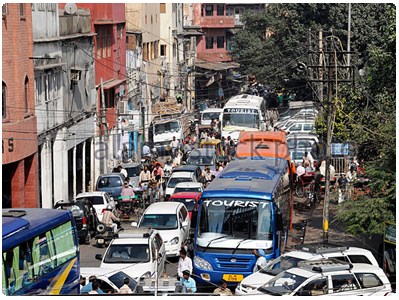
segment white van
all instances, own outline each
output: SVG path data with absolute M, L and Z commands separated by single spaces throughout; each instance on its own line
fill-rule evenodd
M 216 119 L 218 122 L 221 112 L 222 114 L 223 109 L 219 108 L 209 108 L 201 112 L 201 125 L 210 125 L 212 121 L 212 120 Z
M 144 228 L 154 228 L 159 232 L 165 244 L 166 256 L 180 256 L 181 244 L 187 240 L 189 236 L 190 220 L 187 209 L 183 203 L 177 202 L 158 202 L 150 205 L 145 211 L 138 224 L 135 222 L 131 223 L 133 227 Z
M 174 191 L 176 184 L 183 182 L 197 182 L 195 175 L 191 172 L 173 172 L 166 185 L 165 192 L 165 201 L 167 201 L 174 192 Z

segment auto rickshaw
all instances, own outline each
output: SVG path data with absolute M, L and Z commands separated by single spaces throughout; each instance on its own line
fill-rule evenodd
M 200 148 L 211 148 L 216 149 L 219 161 L 223 161 L 225 154 L 223 149 L 221 140 L 219 139 L 202 139 L 200 144 Z

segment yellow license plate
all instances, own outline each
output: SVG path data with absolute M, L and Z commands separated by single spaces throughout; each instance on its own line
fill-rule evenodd
M 243 280 L 243 275 L 241 274 L 224 274 L 223 277 L 224 280 L 229 281 L 238 282 Z
M 165 148 L 166 150 L 170 150 L 170 146 L 166 146 Z

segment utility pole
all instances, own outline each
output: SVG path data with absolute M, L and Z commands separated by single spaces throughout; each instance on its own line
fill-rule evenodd
M 351 20 L 351 3 L 349 3 L 348 14 L 348 32 L 347 49 L 347 53 L 348 51 L 347 58 L 347 65 L 350 66 L 350 40 Z M 350 76 L 350 72 L 349 74 L 348 78 Z
M 323 62 L 323 34 L 322 30 L 319 30 L 319 65 L 320 67 L 318 71 L 319 71 L 319 78 L 320 82 L 319 87 L 319 97 L 320 101 L 323 101 L 323 68 L 322 70 Z

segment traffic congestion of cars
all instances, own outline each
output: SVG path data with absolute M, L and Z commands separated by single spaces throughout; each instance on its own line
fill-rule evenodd
M 312 173 L 324 157 L 318 152 L 319 140 L 313 129 L 317 110 L 311 107 L 285 112 L 269 131 L 243 131 L 237 137 L 237 144 L 228 150 L 224 139 L 205 138 L 197 142 L 197 148 L 190 149 L 181 165 L 162 171 L 166 176 L 157 181 L 153 198 L 148 197 L 152 178 L 147 182 L 141 181 L 144 165 L 149 166 L 152 157 L 139 163 L 122 164 L 130 180 L 121 172 L 100 175 L 96 183 L 96 191 L 79 194 L 74 202 L 60 201 L 55 208 L 70 210 L 75 219 L 80 241 L 87 244 L 96 235 L 97 246 L 106 246 L 106 252 L 93 254 L 101 262 L 98 268 L 80 267 L 83 285 L 89 284 L 89 278 L 95 276 L 103 292 L 120 293 L 125 280 L 132 293 L 154 293 L 156 279 L 164 280 L 165 293 L 185 293 L 192 289 L 185 283 L 192 279 L 199 285 L 214 288 L 220 284 L 224 292 L 230 287 L 236 295 L 254 296 L 275 295 L 389 295 L 392 291 L 391 284 L 370 251 L 355 247 L 323 243 L 313 244 L 298 244 L 294 250 L 275 255 L 271 253 L 274 248 L 273 239 L 279 240 L 278 229 L 284 227 L 276 212 L 276 223 L 264 223 L 254 230 L 272 208 L 265 207 L 253 220 L 254 211 L 249 209 L 261 203 L 240 201 L 234 192 L 240 190 L 241 195 L 246 193 L 242 184 L 255 179 L 284 183 L 296 167 L 303 163 L 305 156 L 311 161 L 306 172 Z M 178 258 L 179 269 L 187 254 L 191 268 L 187 280 L 167 272 L 167 265 Z M 207 109 L 202 112 L 202 125 L 212 126 L 215 119 L 219 123 L 223 117 L 223 109 Z M 104 213 L 108 210 L 115 214 L 118 224 L 116 231 L 109 225 L 103 223 Z M 225 188 L 229 196 L 217 190 L 219 180 L 228 180 L 235 183 Z M 261 247 L 257 250 L 258 260 L 245 260 L 256 247 Z M 124 191 L 128 188 L 134 191 L 134 196 L 124 196 Z M 257 239 L 266 225 L 265 241 Z M 250 274 L 240 271 L 244 266 L 254 271 Z M 278 151 L 272 144 L 277 142 L 284 147 Z M 212 199 L 210 195 L 216 189 L 219 198 Z M 260 254 L 265 263 L 257 269 Z M 216 263 L 207 258 L 206 253 L 216 259 Z M 261 157 L 253 158 L 252 149 Z M 231 120 L 235 111 L 229 109 Z M 213 279 L 219 271 L 220 280 Z M 257 122 L 266 121 L 261 115 Z M 222 206 L 226 212 L 219 214 Z M 249 243 L 257 240 L 257 246 Z M 130 206 L 121 205 L 130 201 Z M 251 136 L 251 147 L 247 142 Z M 208 178 L 207 173 L 215 175 Z M 274 159 L 278 164 L 271 164 Z M 253 169 L 257 163 L 259 168 Z M 265 242 L 263 247 L 259 241 Z

